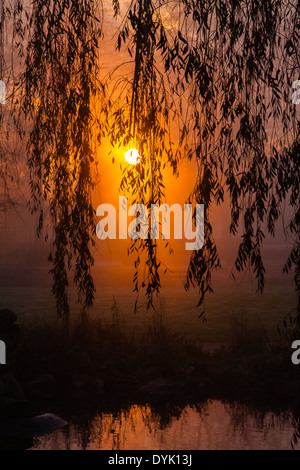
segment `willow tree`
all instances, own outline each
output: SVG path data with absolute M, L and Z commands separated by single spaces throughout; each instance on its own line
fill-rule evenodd
M 137 201 L 149 207 L 164 201 L 163 168 L 169 164 L 177 176 L 183 155 L 198 164 L 196 185 L 190 188 L 189 202 L 205 204 L 205 244 L 202 250 L 193 252 L 187 271 L 185 288 L 199 287 L 199 306 L 208 291 L 212 291 L 211 272 L 221 267 L 210 218 L 212 206 L 223 203 L 225 193 L 229 194 L 231 205 L 231 233 L 236 234 L 239 227 L 243 232 L 235 264 L 238 272 L 250 267 L 255 273 L 258 290 L 264 290 L 265 272 L 261 249 L 266 232 L 273 236 L 284 202 L 290 205 L 294 214 L 284 229 L 294 239 L 292 250 L 285 266 L 286 271 L 294 270 L 295 286 L 299 293 L 299 131 L 296 106 L 291 99 L 293 81 L 298 79 L 299 65 L 298 49 L 300 24 L 298 1 L 212 0 L 132 0 L 121 24 L 116 48 L 127 50 L 133 65 L 132 77 L 124 79 L 122 90 L 113 86 L 114 74 L 106 85 L 106 90 L 117 89 L 117 96 L 104 97 L 104 87 L 98 80 L 101 61 L 101 25 L 93 1 L 36 0 L 25 16 L 22 9 L 23 1 L 4 0 L 13 3 L 14 25 L 18 25 L 17 42 L 25 57 L 24 92 L 19 116 L 25 116 L 29 126 L 27 152 L 30 179 L 32 210 L 40 212 L 39 232 L 42 228 L 44 215 L 42 201 L 48 201 L 54 232 L 51 255 L 54 292 L 59 313 L 68 317 L 67 287 L 69 269 L 73 270 L 80 298 L 87 307 L 93 303 L 94 288 L 91 272 L 95 225 L 91 193 L 97 181 L 97 171 L 94 160 L 96 147 L 102 136 L 109 136 L 113 145 L 135 143 L 143 157 L 143 164 L 125 171 L 121 185 Z M 137 291 L 145 287 L 149 306 L 153 305 L 153 296 L 161 288 L 161 271 L 166 269 L 158 259 L 156 240 L 138 240 L 131 243 L 130 250 L 136 253 L 134 285 Z M 94 120 L 94 100 L 101 104 L 104 118 Z M 144 278 L 139 275 L 142 254 L 146 257 L 146 270 Z M 120 15 L 119 0 L 112 0 L 115 16 Z M 299 302 L 295 324 L 300 324 Z

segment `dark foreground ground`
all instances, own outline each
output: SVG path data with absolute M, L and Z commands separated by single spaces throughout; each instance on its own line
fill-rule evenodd
M 124 331 L 117 313 L 109 324 L 103 325 L 99 322 L 84 317 L 70 328 L 69 335 L 63 327 L 50 325 L 42 326 L 29 325 L 22 333 L 20 343 L 13 357 L 12 366 L 16 376 L 29 399 L 45 404 L 67 400 L 76 401 L 76 397 L 107 397 L 111 400 L 121 401 L 142 399 L 146 396 L 157 399 L 162 396 L 174 397 L 189 401 L 196 401 L 203 398 L 242 400 L 248 403 L 284 408 L 298 407 L 300 387 L 300 377 L 299 370 L 291 361 L 291 351 L 290 343 L 283 334 L 277 341 L 270 341 L 265 330 L 246 326 L 241 320 L 232 325 L 231 339 L 226 343 L 203 343 L 186 339 L 184 335 L 169 332 L 160 316 L 155 317 L 142 336 L 138 337 Z

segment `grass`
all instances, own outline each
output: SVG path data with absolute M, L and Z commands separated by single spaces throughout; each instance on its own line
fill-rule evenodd
M 187 293 L 181 288 L 172 286 L 164 290 L 157 301 L 158 311 L 164 310 L 164 323 L 171 333 L 183 334 L 188 340 L 204 343 L 221 343 L 230 341 L 233 322 L 238 311 L 243 311 L 244 319 L 248 326 L 266 330 L 269 341 L 278 341 L 277 328 L 283 318 L 296 305 L 296 296 L 291 285 L 275 285 L 267 286 L 263 295 L 257 294 L 247 285 L 228 284 L 229 285 L 217 287 L 214 294 L 208 297 L 205 304 L 207 322 L 203 323 L 198 317 L 201 310 L 195 308 L 197 301 L 197 293 L 193 291 Z M 90 313 L 90 318 L 96 321 L 101 320 L 102 325 L 111 323 L 111 309 L 115 299 L 119 306 L 119 313 L 125 333 L 142 338 L 152 320 L 153 311 L 146 311 L 142 305 L 137 315 L 133 314 L 135 295 L 128 288 L 120 287 L 106 287 L 97 291 L 94 307 Z M 25 326 L 32 324 L 57 324 L 54 301 L 48 288 L 0 288 L 0 308 L 10 308 L 18 313 L 20 322 Z M 76 302 L 74 289 L 70 289 L 71 310 L 73 320 L 77 321 L 80 317 L 80 309 Z

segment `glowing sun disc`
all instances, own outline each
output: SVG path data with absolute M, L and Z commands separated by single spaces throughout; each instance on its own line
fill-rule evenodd
M 136 164 L 140 162 L 141 158 L 137 149 L 129 149 L 125 154 L 125 160 L 130 164 L 136 165 Z

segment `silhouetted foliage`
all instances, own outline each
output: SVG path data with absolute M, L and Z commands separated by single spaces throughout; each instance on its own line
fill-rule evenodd
M 255 273 L 258 291 L 262 291 L 265 283 L 265 270 L 261 252 L 262 243 L 266 232 L 274 236 L 276 222 L 282 213 L 282 203 L 286 200 L 294 211 L 294 216 L 285 229 L 287 234 L 294 237 L 294 246 L 285 268 L 286 272 L 295 269 L 294 281 L 299 291 L 299 153 L 298 149 L 299 131 L 296 108 L 291 99 L 291 85 L 299 68 L 298 48 L 300 23 L 298 2 L 267 1 L 262 3 L 254 1 L 194 1 L 184 0 L 173 3 L 177 30 L 165 27 L 162 19 L 166 14 L 168 2 L 144 1 L 131 1 L 129 13 L 118 38 L 118 48 L 124 41 L 128 46 L 128 51 L 135 59 L 134 76 L 130 84 L 131 99 L 127 101 L 129 119 L 122 121 L 116 112 L 114 136 L 118 140 L 122 134 L 138 140 L 143 134 L 143 127 L 137 129 L 131 121 L 142 114 L 135 110 L 147 87 L 151 82 L 151 95 L 156 100 L 146 100 L 141 113 L 148 116 L 146 127 L 149 136 L 156 136 L 157 125 L 152 116 L 167 116 L 171 122 L 179 115 L 179 148 L 175 154 L 170 145 L 165 146 L 160 142 L 161 155 L 165 153 L 174 169 L 178 168 L 176 158 L 184 155 L 197 161 L 198 175 L 195 187 L 191 190 L 190 201 L 205 204 L 205 244 L 203 249 L 193 252 L 188 269 L 185 287 L 198 286 L 201 304 L 207 291 L 212 291 L 211 278 L 212 271 L 221 267 L 210 221 L 210 210 L 213 205 L 222 203 L 226 191 L 231 197 L 231 219 L 230 232 L 236 235 L 239 228 L 243 230 L 235 265 L 238 272 L 250 267 Z M 133 193 L 140 187 L 140 178 L 132 178 L 130 173 L 126 178 Z M 152 77 L 149 68 L 159 74 L 160 81 L 146 81 L 140 71 L 142 62 L 146 77 Z M 148 157 L 158 160 L 157 152 L 149 148 Z M 153 168 L 148 178 L 155 181 L 157 169 Z M 145 243 L 144 248 L 151 258 L 151 250 Z M 171 104 L 165 100 L 171 95 Z M 127 116 L 122 102 L 123 115 Z M 154 187 L 160 188 L 154 181 Z
M 229 194 L 231 205 L 231 233 L 243 232 L 235 263 L 238 273 L 248 267 L 255 273 L 258 291 L 262 291 L 265 283 L 265 271 L 261 250 L 266 233 L 275 236 L 275 227 L 286 202 L 295 213 L 284 230 L 295 241 L 284 271 L 294 270 L 295 287 L 299 290 L 299 128 L 296 108 L 291 99 L 291 85 L 299 71 L 300 6 L 298 1 L 267 0 L 260 2 L 253 0 L 179 0 L 172 2 L 161 0 L 132 0 L 122 23 L 117 40 L 117 49 L 126 48 L 134 67 L 132 76 L 124 78 L 124 88 L 114 87 L 118 94 L 109 98 L 102 107 L 105 119 L 98 121 L 102 127 L 96 133 L 94 127 L 93 102 L 103 98 L 104 89 L 97 79 L 101 62 L 99 43 L 101 28 L 93 0 L 70 1 L 36 0 L 25 16 L 22 9 L 23 1 L 18 0 L 16 9 L 11 12 L 18 27 L 16 45 L 25 55 L 26 64 L 21 112 L 30 124 L 27 152 L 31 179 L 32 210 L 40 212 L 39 232 L 43 224 L 42 200 L 48 200 L 54 229 L 54 236 L 50 258 L 53 264 L 53 288 L 59 313 L 68 316 L 67 286 L 69 269 L 74 269 L 76 286 L 87 307 L 93 303 L 94 286 L 90 271 L 93 262 L 94 212 L 91 202 L 91 192 L 98 179 L 94 161 L 95 145 L 102 135 L 108 135 L 113 145 L 136 144 L 142 156 L 142 164 L 124 171 L 121 186 L 137 201 L 149 207 L 164 201 L 163 168 L 169 164 L 178 175 L 180 159 L 186 157 L 197 162 L 197 182 L 191 189 L 189 202 L 205 204 L 205 244 L 202 250 L 193 251 L 188 268 L 185 287 L 195 286 L 199 287 L 199 306 L 207 291 L 212 291 L 212 272 L 221 266 L 210 220 L 211 207 L 223 202 L 225 194 Z M 136 253 L 135 289 L 145 288 L 149 307 L 153 304 L 153 294 L 161 288 L 161 271 L 166 269 L 158 259 L 155 240 L 139 240 L 131 243 L 130 251 Z M 142 255 L 147 256 L 145 277 L 139 278 L 139 267 Z M 120 15 L 119 1 L 112 0 L 114 16 Z M 113 74 L 106 86 L 108 90 L 115 80 Z
M 90 1 L 71 2 L 67 1 L 37 0 L 32 5 L 31 9 L 24 14 L 22 2 L 18 2 L 19 7 L 17 11 L 10 11 L 15 23 L 23 23 L 22 38 L 26 43 L 25 70 L 22 74 L 23 91 L 21 99 L 18 127 L 21 135 L 27 136 L 27 162 L 30 173 L 31 210 L 39 214 L 38 234 L 41 233 L 44 223 L 44 212 L 43 201 L 48 201 L 47 209 L 54 228 L 54 232 L 49 259 L 52 263 L 53 286 L 52 291 L 55 296 L 58 314 L 68 318 L 69 308 L 67 293 L 68 279 L 68 270 L 72 269 L 79 296 L 85 307 L 91 306 L 94 298 L 94 283 L 90 272 L 93 261 L 95 214 L 92 204 L 91 193 L 97 181 L 97 170 L 94 158 L 98 134 L 95 130 L 95 120 L 93 108 L 103 89 L 98 79 L 98 42 L 101 35 L 101 26 L 94 3 Z

